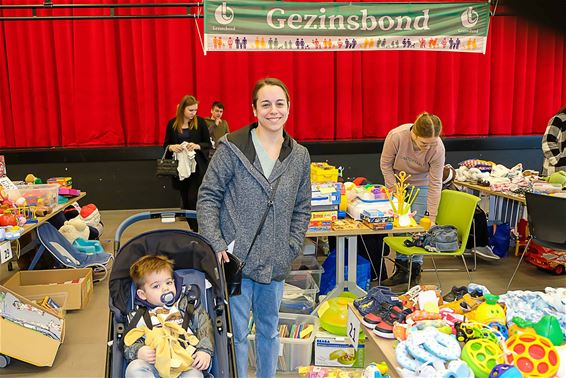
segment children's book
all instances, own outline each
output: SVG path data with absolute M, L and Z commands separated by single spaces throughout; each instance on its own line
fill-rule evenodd
M 0 316 L 8 320 L 21 325 L 25 327 L 42 333 L 57 340 L 61 341 L 62 328 L 63 324 L 61 319 L 47 312 L 21 301 L 10 292 L 0 292 Z

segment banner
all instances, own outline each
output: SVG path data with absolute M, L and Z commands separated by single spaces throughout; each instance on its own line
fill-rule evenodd
M 314 3 L 253 0 L 236 0 L 232 1 L 204 0 L 205 51 L 311 51 L 418 50 L 485 53 L 489 23 L 489 4 L 473 2 L 467 3 L 338 3 L 320 2 Z

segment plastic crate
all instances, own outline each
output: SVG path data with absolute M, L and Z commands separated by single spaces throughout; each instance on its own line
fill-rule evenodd
M 58 194 L 59 184 L 36 184 L 32 185 L 17 185 L 17 189 L 8 190 L 8 196 L 11 201 L 15 201 L 21 197 L 25 198 L 28 206 L 37 206 L 38 204 L 52 208 L 58 204 Z
M 281 313 L 310 314 L 314 310 L 319 289 L 311 274 L 307 272 L 296 272 L 293 274 L 288 275 L 285 281 L 285 287 L 280 308 Z
M 313 350 L 314 338 L 319 329 L 319 320 L 316 316 L 279 313 L 279 324 L 286 324 L 291 329 L 293 325 L 308 324 L 313 324 L 313 330 L 308 337 L 304 339 L 281 337 L 280 342 L 281 345 L 278 359 L 277 370 L 281 372 L 293 372 L 297 371 L 298 367 L 311 365 Z M 255 338 L 254 334 L 248 335 L 249 355 L 249 368 L 256 368 Z M 257 357 L 262 359 L 262 356 Z
M 299 255 L 291 264 L 291 270 L 290 275 L 305 273 L 310 273 L 314 281 L 319 288 L 322 274 L 325 271 L 315 256 L 309 256 Z

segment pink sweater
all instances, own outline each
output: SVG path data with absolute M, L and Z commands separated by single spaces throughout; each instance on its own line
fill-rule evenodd
M 409 183 L 415 186 L 428 186 L 427 208 L 430 215 L 431 220 L 435 221 L 438 209 L 442 187 L 442 181 L 443 169 L 445 162 L 445 148 L 440 138 L 436 145 L 431 147 L 427 150 L 422 151 L 414 144 L 410 135 L 412 124 L 403 124 L 389 132 L 385 140 L 380 162 L 380 167 L 385 180 L 386 187 L 390 189 L 394 187 L 396 180 L 394 174 L 404 171 L 412 176 L 409 179 Z

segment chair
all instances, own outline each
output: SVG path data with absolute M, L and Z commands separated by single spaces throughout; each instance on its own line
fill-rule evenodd
M 408 247 L 404 245 L 404 241 L 407 240 L 407 236 L 387 237 L 384 238 L 384 245 L 386 244 L 397 253 L 407 255 L 410 261 L 409 268 L 409 276 L 408 289 L 410 289 L 413 259 L 413 256 L 420 255 L 431 256 L 436 276 L 440 286 L 440 280 L 438 274 L 438 270 L 434 261 L 434 257 L 441 256 L 461 256 L 470 282 L 471 282 L 471 277 L 463 254 L 465 250 L 471 227 L 476 206 L 480 199 L 479 197 L 466 193 L 452 190 L 442 190 L 436 223 L 439 225 L 452 225 L 457 228 L 460 247 L 457 251 L 449 252 L 430 252 L 423 248 L 417 247 Z M 381 270 L 380 268 L 379 283 L 381 283 Z
M 530 193 L 525 193 L 530 238 L 522 253 L 519 261 L 507 285 L 506 289 L 508 290 L 518 270 L 520 264 L 529 248 L 529 244 L 534 240 L 538 244 L 545 247 L 557 250 L 566 250 L 566 233 L 564 230 L 564 221 L 566 218 L 566 198 Z

